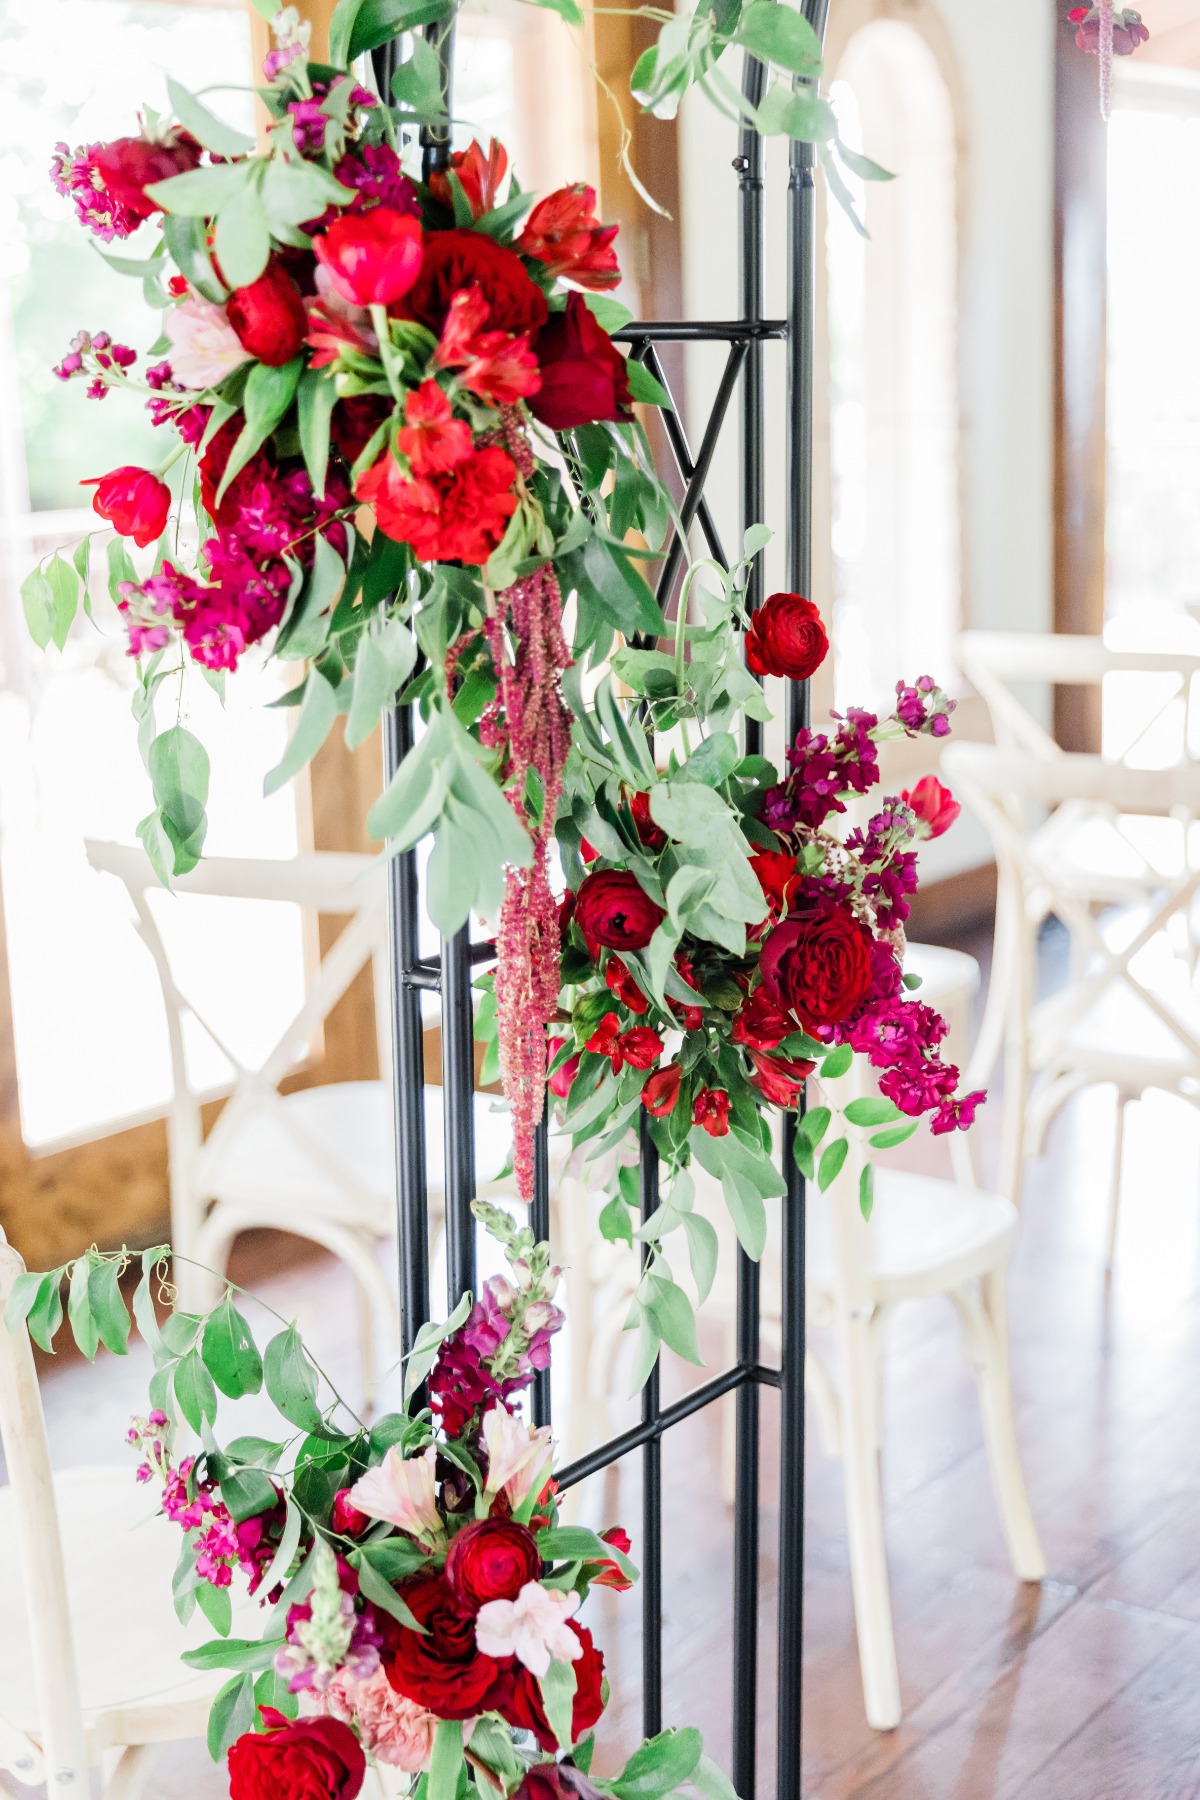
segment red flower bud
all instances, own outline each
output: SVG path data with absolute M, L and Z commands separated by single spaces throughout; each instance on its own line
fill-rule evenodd
M 590 1573 L 590 1585 L 607 1587 L 617 1591 L 625 1591 L 633 1585 L 631 1580 L 616 1561 L 611 1559 L 598 1566 L 598 1572 Z M 600 1534 L 601 1540 L 628 1557 L 631 1546 L 631 1541 L 627 1532 L 621 1527 L 611 1527 Z
M 270 367 L 282 367 L 298 353 L 305 340 L 308 327 L 304 303 L 298 288 L 276 257 L 272 258 L 263 274 L 253 283 L 234 290 L 226 309 L 228 320 L 243 347 L 260 362 Z
M 770 595 L 752 616 L 745 638 L 746 665 L 754 674 L 779 676 L 798 681 L 808 679 L 823 662 L 828 650 L 828 638 L 818 609 L 811 601 L 794 594 L 781 592 Z
M 327 232 L 314 238 L 313 248 L 338 293 L 346 300 L 361 306 L 376 304 L 387 306 L 409 293 L 422 269 L 422 229 L 416 218 L 379 206 L 359 215 L 343 214 L 334 221 Z
M 641 1098 L 648 1111 L 656 1117 L 662 1117 L 672 1112 L 678 1100 L 681 1082 L 681 1068 L 676 1062 L 654 1072 L 643 1085 Z
M 131 537 L 139 547 L 145 547 L 161 535 L 166 526 L 172 496 L 167 485 L 151 472 L 135 465 L 123 465 L 103 476 L 85 479 L 79 485 L 96 485 L 92 508 L 100 517 L 109 521 L 120 535 Z
M 935 838 L 943 834 L 955 821 L 961 813 L 961 805 L 952 794 L 935 776 L 929 775 L 920 779 L 911 791 L 903 790 L 901 798 L 913 811 L 924 830 L 918 829 L 918 837 Z

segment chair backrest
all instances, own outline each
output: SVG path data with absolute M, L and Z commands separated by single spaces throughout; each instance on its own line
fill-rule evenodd
M 41 1727 L 38 1743 L 27 1737 L 4 1717 L 5 1695 L 0 1690 L 0 1765 L 9 1768 L 26 1786 L 45 1782 L 50 1793 L 72 1792 L 82 1797 L 88 1792 L 87 1757 L 68 1604 L 67 1585 L 43 1411 L 30 1342 L 23 1324 L 11 1332 L 3 1322 L 3 1313 L 14 1283 L 25 1266 L 0 1229 L 0 1433 L 14 1510 Z

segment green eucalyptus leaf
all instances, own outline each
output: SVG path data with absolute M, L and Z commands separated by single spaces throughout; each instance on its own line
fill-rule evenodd
M 178 121 L 205 148 L 223 157 L 245 157 L 254 151 L 254 141 L 222 121 L 197 98 L 168 76 L 166 89 Z
M 115 1260 L 102 1260 L 93 1264 L 88 1274 L 88 1305 L 101 1343 L 114 1354 L 123 1355 L 127 1353 L 130 1324 L 130 1319 L 119 1283 L 120 1272 L 119 1265 Z
M 264 777 L 264 794 L 269 796 L 283 786 L 311 761 L 324 742 L 338 714 L 336 691 L 318 669 L 312 668 L 309 673 L 304 695 L 293 730 L 281 761 Z

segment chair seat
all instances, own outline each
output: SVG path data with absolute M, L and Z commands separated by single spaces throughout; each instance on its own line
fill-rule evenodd
M 213 1630 L 198 1609 L 186 1627 L 179 1624 L 172 1601 L 172 1578 L 184 1534 L 162 1516 L 152 1516 L 158 1489 L 137 1485 L 131 1457 L 129 1466 L 73 1469 L 54 1476 L 82 1708 L 89 1731 L 103 1713 L 207 1701 L 227 1677 L 227 1672 L 195 1672 L 178 1662 L 182 1652 L 212 1638 Z M 0 1491 L 0 1713 L 37 1742 L 39 1726 L 24 1590 L 11 1491 Z M 255 1632 L 259 1611 L 249 1603 L 243 1636 Z
M 1012 1204 L 1001 1196 L 938 1178 L 878 1167 L 875 1179 L 875 1202 L 869 1227 L 864 1227 L 867 1265 L 875 1299 L 884 1302 L 942 1292 L 1005 1264 L 1011 1251 L 1018 1215 Z M 811 1193 L 808 1204 L 807 1269 L 810 1285 L 828 1290 L 833 1288 L 834 1259 L 827 1197 Z
M 391 1229 L 394 1213 L 395 1176 L 392 1098 L 383 1082 L 347 1082 L 317 1086 L 285 1096 L 280 1103 L 297 1127 L 293 1134 L 273 1106 L 249 1112 L 223 1144 L 203 1176 L 205 1197 L 254 1205 L 266 1199 L 300 1211 L 335 1212 L 340 1219 Z M 508 1112 L 496 1110 L 492 1096 L 474 1095 L 474 1126 L 479 1183 L 497 1180 L 511 1158 L 511 1124 Z M 427 1178 L 431 1191 L 445 1189 L 445 1161 L 443 1089 L 427 1085 L 424 1090 Z M 360 1192 L 357 1210 L 337 1176 L 342 1169 Z M 316 1147 L 310 1155 L 302 1139 L 307 1139 Z

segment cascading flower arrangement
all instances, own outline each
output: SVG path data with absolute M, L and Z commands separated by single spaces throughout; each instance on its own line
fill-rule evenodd
M 562 1322 L 550 1249 L 496 1208 L 475 1209 L 504 1249 L 510 1273 L 488 1279 L 474 1305 L 468 1294 L 448 1321 L 423 1329 L 405 1371 L 406 1408 L 365 1425 L 331 1387 L 289 1324 L 260 1350 L 231 1288 L 208 1315 L 175 1312 L 159 1330 L 153 1300 L 167 1250 L 147 1250 L 132 1308 L 156 1361 L 148 1411 L 128 1431 L 142 1481 L 183 1536 L 172 1592 L 181 1621 L 201 1611 L 217 1635 L 183 1656 L 192 1669 L 232 1671 L 212 1704 L 207 1741 L 215 1760 L 227 1755 L 231 1800 L 355 1799 L 370 1763 L 383 1773 L 387 1793 L 417 1793 L 425 1800 L 643 1800 L 689 1785 L 705 1800 L 735 1800 L 728 1780 L 706 1756 L 696 1730 L 665 1731 L 636 1750 L 619 1774 L 590 1780 L 594 1733 L 608 1699 L 603 1654 L 578 1616 L 592 1588 L 628 1589 L 637 1577 L 620 1526 L 601 1533 L 559 1523 L 549 1430 L 525 1423 L 518 1409 Z M 69 1283 L 71 1329 L 83 1352 L 125 1351 L 131 1325 L 117 1280 L 125 1258 L 91 1252 L 71 1266 L 18 1278 L 5 1316 L 49 1349 L 63 1318 L 61 1283 Z M 280 1420 L 278 1442 L 252 1436 L 217 1442 L 218 1393 L 236 1400 L 264 1389 Z
M 1113 0 L 1100 0 L 1097 5 L 1073 7 L 1068 14 L 1068 21 L 1076 27 L 1075 42 L 1080 49 L 1099 58 L 1100 104 L 1101 115 L 1107 122 L 1111 113 L 1111 89 L 1113 57 L 1130 55 L 1151 36 L 1138 11 L 1131 7 L 1116 7 Z

